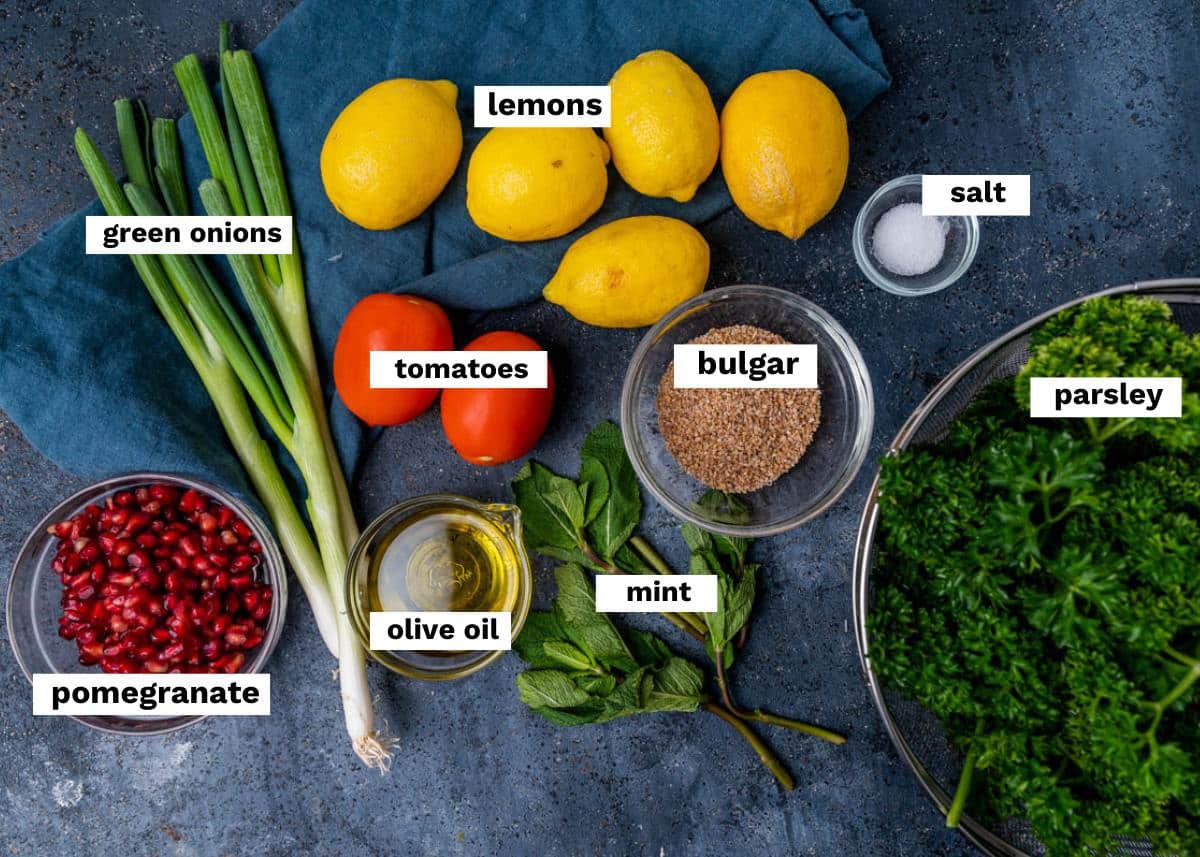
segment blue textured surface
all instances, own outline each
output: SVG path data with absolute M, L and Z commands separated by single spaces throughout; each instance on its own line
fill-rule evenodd
M 869 473 L 821 520 L 757 546 L 768 589 L 737 678 L 744 701 L 793 712 L 850 733 L 848 745 L 833 749 L 796 736 L 770 736 L 797 776 L 798 790 L 782 796 L 755 760 L 712 718 L 663 715 L 580 730 L 556 730 L 524 713 L 513 695 L 511 658 L 462 683 L 431 687 L 372 671 L 381 707 L 404 741 L 394 771 L 385 781 L 358 768 L 346 749 L 323 653 L 298 601 L 273 664 L 276 714 L 268 720 L 213 719 L 173 736 L 137 741 L 98 736 L 70 722 L 31 718 L 27 684 L 9 655 L 0 656 L 0 846 L 18 854 L 94 853 L 114 849 L 140 854 L 286 854 L 302 846 L 321 853 L 542 854 L 778 853 L 812 855 L 959 855 L 971 851 L 939 818 L 884 737 L 857 672 L 849 618 L 850 548 Z M 1135 279 L 1200 273 L 1195 211 L 1200 182 L 1200 30 L 1192 0 L 964 4 L 958 0 L 863 0 L 896 82 L 852 126 L 852 165 L 845 194 L 832 215 L 794 245 L 729 213 L 704 228 L 714 248 L 713 286 L 741 282 L 791 283 L 838 318 L 857 340 L 872 372 L 879 411 L 875 435 L 878 450 L 933 383 L 971 351 L 1024 319 L 1069 297 Z M 8 88 L 0 96 L 0 206 L 7 227 L 0 244 L 9 255 L 30 244 L 33 233 L 91 196 L 69 152 L 71 123 L 109 129 L 108 102 L 116 90 L 146 94 L 156 110 L 178 109 L 166 68 L 187 50 L 209 48 L 219 15 L 249 21 L 260 38 L 280 11 L 232 0 L 199 12 L 134 12 L 57 1 L 28 13 L 0 4 L 0 68 Z M 924 299 L 898 299 L 869 286 L 853 265 L 848 234 L 858 208 L 879 184 L 901 173 L 920 172 L 1032 172 L 1034 195 L 1031 218 L 984 221 L 981 251 L 969 276 L 947 292 Z M 551 347 L 562 396 L 538 457 L 567 469 L 586 426 L 616 412 L 620 378 L 638 333 L 594 331 L 565 318 L 555 307 L 535 306 L 456 321 L 460 337 L 507 325 L 525 330 Z M 369 456 L 358 484 L 363 519 L 405 495 L 436 488 L 500 498 L 512 468 L 480 472 L 453 459 L 432 414 L 384 434 Z M 7 424 L 0 433 L 0 559 L 7 560 L 42 512 L 81 480 L 53 469 Z M 679 542 L 661 510 L 650 510 L 653 539 L 677 562 Z

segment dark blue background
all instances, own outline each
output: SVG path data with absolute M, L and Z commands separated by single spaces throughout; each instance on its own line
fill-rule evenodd
M 512 658 L 463 683 L 425 686 L 372 670 L 380 709 L 402 738 L 394 769 L 384 780 L 357 767 L 346 747 L 328 660 L 296 599 L 292 621 L 272 664 L 275 714 L 269 720 L 213 719 L 172 736 L 139 740 L 103 737 L 65 720 L 31 718 L 27 685 L 9 653 L 0 658 L 0 846 L 19 853 L 288 853 L 302 847 L 328 853 L 672 854 L 729 852 L 868 855 L 960 854 L 970 849 L 942 823 L 884 737 L 857 671 L 852 632 L 848 632 L 850 552 L 869 472 L 824 518 L 757 546 L 766 588 L 737 681 L 743 701 L 797 714 L 850 733 L 850 744 L 836 749 L 790 733 L 768 736 L 797 776 L 797 791 L 785 796 L 725 725 L 703 715 L 628 719 L 597 728 L 559 731 L 530 717 L 514 699 Z M 742 282 L 790 284 L 837 316 L 857 340 L 871 369 L 878 404 L 877 451 L 932 384 L 968 353 L 1023 319 L 1073 296 L 1131 280 L 1200 273 L 1196 204 L 1200 182 L 1200 14 L 1192 0 L 1130 4 L 1121 0 L 969 3 L 962 0 L 864 1 L 896 83 L 851 126 L 852 161 L 846 190 L 835 212 L 797 243 L 763 232 L 732 212 L 705 228 L 713 249 L 713 286 Z M 116 92 L 142 95 L 154 112 L 179 112 L 169 64 L 186 52 L 211 49 L 218 19 L 238 20 L 246 43 L 264 37 L 289 4 L 223 0 L 192 9 L 176 4 L 0 1 L 0 259 L 17 254 L 45 227 L 92 197 L 69 145 L 74 124 L 111 130 L 109 102 Z M 849 249 L 850 226 L 860 204 L 883 181 L 908 172 L 1030 172 L 1034 179 L 1031 217 L 984 221 L 978 261 L 963 282 L 939 295 L 906 301 L 874 289 L 858 274 Z M 541 303 L 458 323 L 458 336 L 509 325 L 536 336 L 553 351 L 561 398 L 538 457 L 561 469 L 573 469 L 578 441 L 594 420 L 615 415 L 621 377 L 639 333 L 588 329 Z M 415 423 L 384 433 L 358 483 L 363 521 L 401 496 L 438 488 L 502 499 L 512 468 L 475 470 L 451 455 L 432 412 Z M 7 562 L 46 507 L 81 483 L 35 454 L 10 424 L 0 419 L 0 561 Z M 655 542 L 676 563 L 682 558 L 670 518 L 653 507 L 646 522 Z

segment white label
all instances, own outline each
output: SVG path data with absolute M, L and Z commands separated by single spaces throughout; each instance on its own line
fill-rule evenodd
M 1030 175 L 922 175 L 922 214 L 928 216 L 972 215 L 989 216 L 1028 216 L 1030 212 Z
M 617 612 L 640 613 L 685 611 L 704 613 L 718 611 L 718 577 L 714 575 L 618 575 L 595 575 L 596 607 L 597 612 Z
M 817 388 L 817 346 L 813 344 L 676 344 L 674 348 L 674 387 L 680 388 Z
M 541 389 L 547 387 L 548 359 L 545 351 L 371 351 L 370 356 L 370 387 L 374 389 L 435 388 L 518 388 Z
M 392 611 L 370 613 L 370 649 L 377 651 L 487 651 L 511 649 L 511 613 L 502 611 L 492 612 L 420 612 Z
M 606 128 L 611 126 L 611 95 L 609 86 L 474 86 L 474 122 L 476 128 L 505 127 L 569 127 Z
M 287 255 L 292 252 L 292 218 L 288 216 L 93 216 L 85 217 L 85 249 L 87 254 L 112 255 L 174 254 L 181 253 L 202 255 L 263 253 Z
M 33 715 L 177 716 L 270 715 L 270 674 L 127 674 L 78 673 L 74 674 L 33 674 Z
M 1034 377 L 1030 379 L 1031 418 L 1066 417 L 1073 418 L 1096 417 L 1141 417 L 1180 418 L 1182 410 L 1182 379 L 1178 377 L 1168 378 L 1137 377 L 1093 378 Z

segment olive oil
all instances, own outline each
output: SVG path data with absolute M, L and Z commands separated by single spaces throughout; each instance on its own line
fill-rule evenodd
M 369 565 L 367 585 L 371 611 L 512 611 L 517 605 L 522 564 L 511 531 L 501 522 L 483 513 L 457 505 L 434 505 L 403 521 L 380 539 Z

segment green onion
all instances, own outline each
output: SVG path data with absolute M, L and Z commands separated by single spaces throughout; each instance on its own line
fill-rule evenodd
M 221 61 L 252 160 L 256 177 L 269 215 L 292 216 L 292 210 L 278 145 L 264 91 L 252 55 L 246 50 L 222 53 Z M 293 253 L 280 259 L 283 282 L 269 293 L 275 309 L 288 332 L 306 374 L 311 396 L 315 402 L 324 403 L 324 396 L 310 330 L 305 286 L 298 237 L 293 225 Z M 324 443 L 337 486 L 344 533 L 351 542 L 358 537 L 347 485 L 329 428 L 326 409 L 322 406 L 318 411 Z
M 159 191 L 170 214 L 176 216 L 183 216 L 189 213 L 188 195 L 184 178 L 180 145 L 177 128 L 173 120 L 162 118 L 155 118 L 151 126 L 152 146 L 154 162 L 154 173 Z
M 229 134 L 230 147 L 249 214 L 259 216 L 268 214 L 254 174 L 253 167 L 229 89 L 224 66 L 219 63 L 219 81 L 221 92 L 222 108 Z M 280 284 L 281 276 L 278 258 L 273 254 L 262 254 L 261 258 L 266 273 L 274 284 Z M 223 56 L 230 48 L 230 30 L 228 22 L 222 22 L 220 26 L 219 49 L 218 57 Z
M 267 353 L 269 362 L 203 259 L 187 255 L 134 256 L 134 265 L 198 371 L 300 577 L 327 643 L 337 654 L 345 721 L 356 752 L 365 763 L 385 771 L 390 763 L 390 739 L 375 729 L 365 652 L 349 620 L 343 584 L 349 550 L 358 535 L 348 488 L 331 436 L 311 334 L 299 246 L 293 226 L 293 252 L 287 256 L 231 255 L 227 256 Z M 213 176 L 199 185 L 206 212 L 220 218 L 249 213 L 292 216 L 282 164 L 261 81 L 248 51 L 222 52 L 222 87 L 226 124 L 222 122 L 196 56 L 186 57 L 174 66 Z M 80 131 L 76 145 L 107 211 L 148 216 L 188 212 L 187 194 L 173 126 L 153 125 L 155 184 L 138 178 L 149 174 L 132 104 L 118 110 L 118 128 L 130 178 L 122 193 L 103 159 Z M 247 405 L 247 396 L 298 468 L 307 491 L 306 506 L 316 545 L 303 522 Z M 228 44 L 228 29 L 222 28 L 222 48 Z
M 186 102 L 192 114 L 202 147 L 214 176 L 228 189 L 234 212 L 238 215 L 247 215 L 247 210 L 238 180 L 236 169 L 226 136 L 197 56 L 190 53 L 174 65 L 174 71 Z
M 149 294 L 193 366 L 212 401 L 233 448 L 242 463 L 276 531 L 282 547 L 312 607 L 318 628 L 330 651 L 337 655 L 337 624 L 320 557 L 269 448 L 260 433 L 235 373 L 213 340 L 189 312 L 156 255 L 134 255 L 130 258 Z M 111 216 L 130 216 L 135 213 L 100 151 L 82 128 L 75 131 L 75 148 L 107 214 Z
M 134 104 L 128 99 L 117 99 L 114 105 L 122 158 L 129 181 L 149 191 L 155 186 L 152 182 L 142 142 L 143 138 L 141 122 L 142 112 L 135 110 Z

